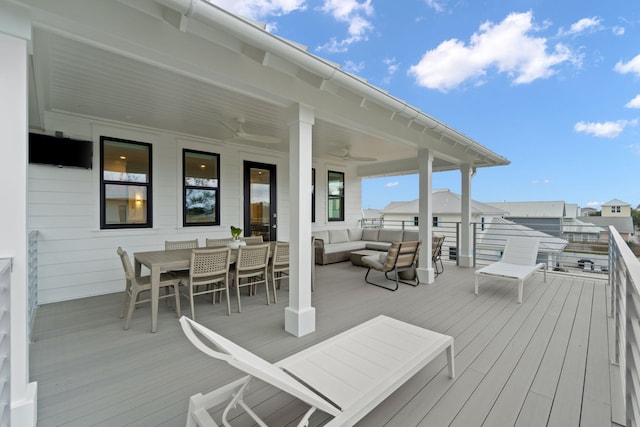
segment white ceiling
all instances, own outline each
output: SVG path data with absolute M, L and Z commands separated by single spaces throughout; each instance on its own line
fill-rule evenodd
M 373 118 L 368 124 L 362 118 L 375 117 L 377 105 L 342 88 L 321 84 L 314 87 L 316 76 L 301 68 L 223 34 L 217 29 L 190 22 L 191 33 L 177 30 L 162 20 L 167 11 L 150 0 L 137 0 L 136 6 L 145 4 L 153 13 L 142 14 L 118 2 L 101 2 L 100 6 L 107 9 L 100 18 L 93 3 L 77 2 L 74 12 L 85 26 L 69 21 L 66 16 L 34 13 L 33 47 L 30 82 L 30 127 L 50 132 L 56 129 L 43 129 L 45 110 L 127 123 L 242 145 L 251 145 L 284 152 L 288 151 L 287 107 L 298 99 L 317 101 L 315 123 L 313 127 L 313 156 L 343 161 L 329 154 L 344 154 L 347 146 L 352 156 L 377 158 L 379 162 L 356 162 L 373 174 L 378 171 L 372 163 L 397 164 L 402 173 L 413 172 L 399 166 L 409 163 L 417 165 L 417 142 L 430 138 L 443 151 L 435 155 L 434 170 L 457 169 L 456 155 L 469 156 L 467 149 L 457 142 L 424 129 L 419 133 L 413 132 L 411 120 L 389 113 L 386 120 L 398 129 L 384 134 Z M 233 127 L 237 118 L 244 119 L 243 130 L 247 133 L 275 137 L 283 141 L 277 144 L 232 140 L 233 134 L 221 122 Z M 498 156 L 480 145 L 478 167 L 489 166 Z M 53 8 L 54 3 L 43 2 L 40 6 Z M 271 83 L 268 89 L 263 89 L 262 81 Z

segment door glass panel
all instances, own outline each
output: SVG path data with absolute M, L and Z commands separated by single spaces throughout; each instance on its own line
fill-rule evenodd
M 271 191 L 270 184 L 271 180 L 270 171 L 267 169 L 255 168 L 251 168 L 250 173 L 250 223 L 252 236 L 262 236 L 264 241 L 269 241 L 271 225 L 270 220 L 270 195 Z

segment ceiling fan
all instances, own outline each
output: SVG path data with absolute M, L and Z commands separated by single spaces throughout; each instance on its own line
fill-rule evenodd
M 347 145 L 344 149 L 344 154 L 339 154 L 327 153 L 331 156 L 340 158 L 346 161 L 362 161 L 366 162 L 373 161 L 377 161 L 377 158 L 368 157 L 352 156 L 350 153 L 351 146 Z
M 221 120 L 217 121 L 234 135 L 230 140 L 239 140 L 250 141 L 268 144 L 274 144 L 282 142 L 280 138 L 266 135 L 248 133 L 244 131 L 243 126 L 245 122 L 244 118 L 238 118 L 234 119 L 235 127 Z

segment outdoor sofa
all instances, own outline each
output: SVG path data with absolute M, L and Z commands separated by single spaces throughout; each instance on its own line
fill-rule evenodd
M 316 231 L 311 234 L 315 237 L 315 260 L 316 264 L 323 265 L 350 260 L 350 253 L 354 251 L 358 251 L 366 249 L 387 252 L 392 242 L 419 241 L 418 231 L 414 231 L 390 229 L 373 229 L 349 228 L 347 229 L 335 229 Z

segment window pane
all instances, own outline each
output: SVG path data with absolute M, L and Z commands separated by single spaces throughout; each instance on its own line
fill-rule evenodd
M 332 171 L 328 171 L 328 221 L 344 221 L 344 173 Z
M 110 225 L 133 224 L 143 224 L 147 223 L 147 188 L 143 186 L 115 184 L 105 184 L 105 199 L 104 203 L 105 215 L 105 224 Z
M 328 184 L 329 190 L 329 195 L 334 196 L 343 196 L 344 192 L 344 174 L 339 172 L 335 172 L 329 171 L 329 180 Z
M 342 220 L 342 199 L 340 198 L 330 198 L 328 202 L 329 206 L 329 220 Z
M 190 186 L 216 188 L 218 187 L 218 171 L 217 156 L 210 154 L 185 151 L 184 163 L 185 185 Z
M 186 223 L 212 223 L 216 221 L 215 208 L 216 190 L 187 189 L 185 202 L 186 218 Z
M 105 181 L 115 181 L 145 183 L 149 183 L 149 146 L 137 144 L 115 141 L 105 140 L 103 146 L 103 176 Z

